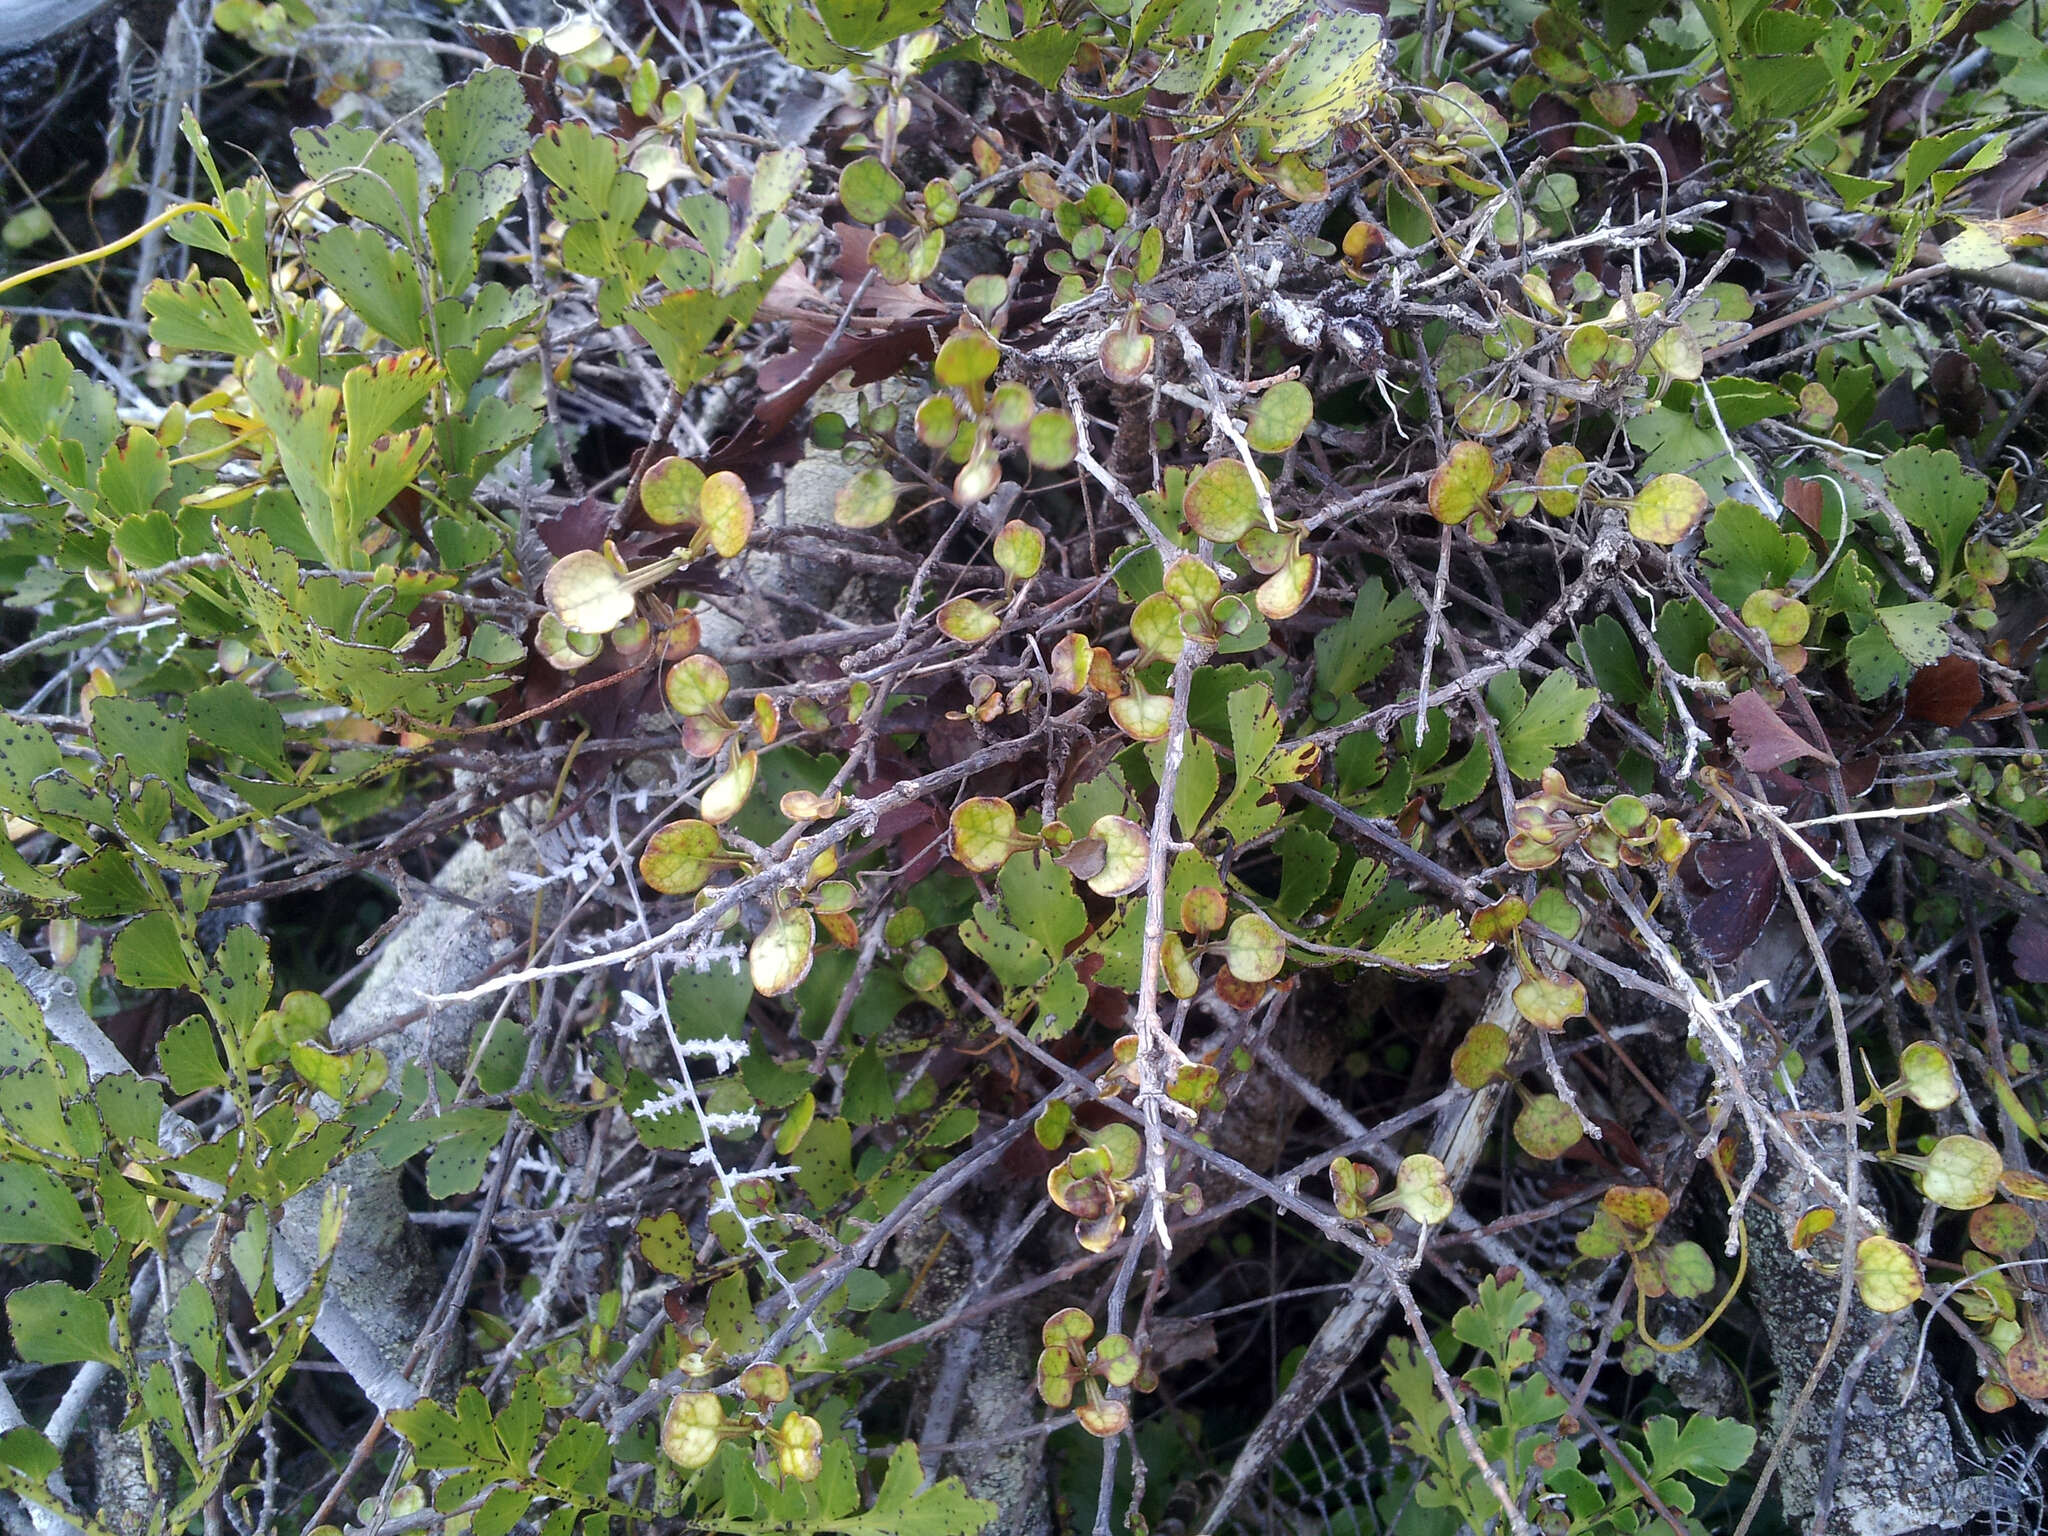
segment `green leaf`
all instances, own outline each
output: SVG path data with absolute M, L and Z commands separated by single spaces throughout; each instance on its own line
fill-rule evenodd
M 431 1399 L 423 1399 L 415 1407 L 391 1412 L 387 1417 L 392 1427 L 412 1446 L 415 1463 L 427 1470 L 504 1466 L 507 1460 L 505 1449 L 493 1425 L 487 1402 L 475 1387 L 465 1387 L 457 1399 L 457 1411 L 453 1415 Z
M 477 275 L 479 251 L 495 231 L 504 214 L 520 194 L 524 180 L 516 167 L 495 164 L 481 170 L 465 169 L 454 172 L 447 187 L 429 203 L 424 224 L 440 291 L 459 294 Z
M 1282 453 L 1293 446 L 1313 419 L 1313 398 L 1307 386 L 1296 380 L 1286 380 L 1273 386 L 1260 396 L 1247 421 L 1245 436 L 1249 446 L 1259 453 Z
M 428 1195 L 436 1200 L 473 1192 L 480 1184 L 490 1155 L 502 1139 L 510 1113 L 500 1110 L 473 1109 L 439 1117 L 445 1121 L 464 1116 L 463 1127 L 438 1141 L 425 1166 L 425 1180 Z
M 64 1113 L 61 1090 L 55 1070 L 48 1060 L 33 1060 L 22 1066 L 0 1072 L 0 1119 L 18 1138 L 32 1146 L 70 1157 L 80 1151 Z
M 1753 1427 L 1736 1421 L 1696 1413 L 1681 1426 L 1675 1420 L 1661 1415 L 1650 1418 L 1643 1427 L 1645 1445 L 1650 1454 L 1653 1480 L 1660 1481 L 1682 1471 L 1714 1486 L 1726 1486 L 1730 1475 L 1743 1469 L 1756 1448 L 1757 1432 Z
M 224 1085 L 230 1080 L 216 1050 L 211 1030 L 204 1020 L 194 1016 L 171 1026 L 158 1046 L 158 1059 L 174 1094 L 180 1097 Z
M 185 955 L 175 921 L 165 912 L 149 912 L 126 925 L 116 937 L 111 951 L 117 979 L 128 986 L 144 989 L 196 988 L 196 980 Z
M 339 126 L 295 129 L 292 136 L 300 163 L 308 176 L 322 180 L 327 195 L 346 212 L 374 224 L 402 242 L 412 243 L 420 200 L 419 166 L 410 151 L 366 127 Z
M 1274 900 L 1274 910 L 1291 921 L 1298 921 L 1321 901 L 1328 890 L 1339 856 L 1338 845 L 1322 832 L 1298 823 L 1285 828 L 1276 844 L 1281 860 L 1280 892 Z
M 224 1375 L 224 1341 L 212 1297 L 203 1283 L 195 1278 L 184 1285 L 166 1316 L 166 1330 L 171 1338 L 187 1350 L 209 1380 L 219 1383 Z
M 108 1135 L 150 1146 L 155 1144 L 164 1110 L 162 1090 L 156 1083 L 129 1073 L 104 1076 L 95 1084 L 94 1099 Z
M 1556 750 L 1584 741 L 1590 712 L 1601 696 L 1595 691 L 1578 687 L 1567 672 L 1560 670 L 1549 673 L 1518 713 L 1499 727 L 1499 739 L 1509 770 L 1520 778 L 1535 778 L 1554 763 Z
M 41 1364 L 96 1362 L 118 1367 L 121 1358 L 109 1341 L 110 1313 L 104 1304 L 56 1280 L 18 1288 L 7 1295 L 6 1308 L 17 1354 L 24 1360 Z
M 61 1181 L 41 1167 L 21 1162 L 0 1161 L 0 1244 L 55 1244 L 92 1250 L 90 1231 L 77 1201 Z
M 737 1035 L 753 997 L 752 988 L 744 967 L 736 961 L 712 960 L 701 970 L 679 968 L 671 983 L 669 996 L 671 1013 L 686 1038 L 713 1038 Z
M 25 815 L 35 810 L 34 783 L 38 778 L 63 771 L 63 756 L 49 732 L 39 725 L 16 722 L 0 713 L 0 808 L 17 815 Z
M 1372 682 L 1391 660 L 1392 648 L 1423 614 L 1422 604 L 1404 588 L 1389 600 L 1381 580 L 1373 578 L 1361 583 L 1350 616 L 1320 630 L 1314 640 L 1317 689 L 1341 699 Z
M 452 637 L 430 664 L 411 663 L 392 648 L 409 633 L 406 618 L 381 604 L 374 617 L 362 617 L 367 590 L 322 575 L 303 579 L 298 559 L 276 548 L 264 534 L 221 529 L 219 537 L 229 554 L 250 615 L 273 654 L 281 655 L 301 686 L 318 697 L 347 705 L 367 718 L 388 720 L 400 712 L 431 723 L 443 723 L 462 702 L 506 687 L 505 665 L 523 658 L 524 648 L 493 624 L 477 623 L 465 642 Z
M 750 317 L 757 297 L 721 295 L 707 289 L 687 289 L 669 294 L 653 304 L 632 307 L 624 317 L 654 350 L 678 388 L 685 388 L 708 376 L 718 365 L 724 349 L 713 344 L 730 321 L 742 323 Z
M 124 759 L 129 773 L 136 781 L 148 776 L 160 780 L 182 806 L 204 817 L 207 811 L 187 783 L 188 752 L 185 727 L 168 719 L 156 706 L 144 700 L 121 696 L 106 696 L 94 700 L 91 708 L 93 739 L 105 757 Z
M 942 0 L 816 0 L 816 10 L 830 36 L 844 47 L 866 53 L 933 24 L 942 12 Z
M 799 1064 L 784 1065 L 775 1063 L 764 1050 L 755 1049 L 740 1060 L 740 1078 L 749 1096 L 757 1106 L 766 1109 L 782 1109 L 794 1104 L 810 1090 L 815 1080 L 812 1073 Z
M 1947 625 L 1954 612 L 1948 605 L 1937 602 L 1914 602 L 1876 609 L 1875 619 L 1888 640 L 1909 667 L 1916 670 L 1950 654 L 1953 642 Z
M 284 754 L 285 734 L 282 718 L 276 707 L 239 680 L 232 680 L 196 690 L 186 697 L 184 725 L 193 737 L 224 756 L 242 759 L 281 779 L 291 776 Z
M 423 341 L 423 296 L 410 253 L 394 249 L 379 231 L 347 224 L 323 232 L 306 243 L 307 261 L 357 315 L 378 333 L 404 348 L 419 347 Z
M 1638 707 L 1654 697 L 1629 634 L 1621 623 L 1611 614 L 1603 613 L 1580 629 L 1579 654 L 1598 687 L 1619 703 Z
M 31 1427 L 23 1425 L 0 1434 L 0 1464 L 40 1481 L 59 1469 L 63 1459 L 62 1455 L 50 1441 Z
M 1397 969 L 1427 972 L 1456 968 L 1483 952 L 1487 946 L 1474 940 L 1455 914 L 1433 912 L 1419 907 L 1402 915 L 1369 949 L 1375 958 Z
M 1074 887 L 1073 876 L 1040 850 L 1011 856 L 1004 864 L 998 876 L 1006 916 L 1019 930 L 1035 939 L 1050 956 L 1057 957 L 1087 928 L 1086 908 Z
M 881 160 L 873 156 L 864 156 L 851 162 L 841 171 L 839 184 L 840 200 L 852 218 L 863 224 L 880 225 L 902 205 L 905 195 L 903 183 Z
M 996 1503 L 971 1498 L 958 1477 L 947 1477 L 920 1492 L 925 1480 L 915 1442 L 903 1441 L 892 1454 L 872 1509 L 863 1515 L 848 1517 L 834 1523 L 834 1528 L 848 1536 L 976 1536 L 1000 1513 Z
M 1808 556 L 1808 545 L 1798 533 L 1781 529 L 1765 513 L 1746 502 L 1731 500 L 1719 504 L 1706 526 L 1700 562 L 1709 569 L 1709 584 L 1715 595 L 1731 607 L 1739 609 L 1745 599 L 1760 589 L 1785 586 Z M 1689 670 L 1690 659 L 1682 665 Z
M 1062 24 L 1052 24 L 1031 29 L 1007 40 L 982 39 L 982 51 L 986 57 L 1025 75 L 1048 90 L 1056 89 L 1084 39 L 1078 29 Z
M 1043 946 L 1026 934 L 1004 922 L 991 907 L 976 908 L 959 929 L 962 943 L 972 952 L 981 957 L 1004 986 L 1014 988 L 1029 986 L 1046 975 L 1052 963 Z
M 1341 126 L 1371 114 L 1386 96 L 1380 19 L 1375 15 L 1346 11 L 1327 16 L 1276 79 L 1257 90 L 1239 117 L 1245 125 L 1266 129 L 1265 151 L 1270 157 L 1310 149 Z
M 194 277 L 173 282 L 160 279 L 150 284 L 144 295 L 144 308 L 150 316 L 150 337 L 171 352 L 222 352 L 238 358 L 253 357 L 266 344 L 250 313 L 245 295 L 224 277 L 208 280 Z
M 523 155 L 532 139 L 529 127 L 533 116 L 520 75 L 511 69 L 489 68 L 478 70 L 448 92 L 423 115 L 423 129 L 441 164 L 444 181 L 459 170 L 476 170 Z
M 635 1228 L 642 1256 L 661 1273 L 687 1278 L 694 1272 L 696 1250 L 680 1214 L 671 1210 L 640 1218 Z
M 1072 961 L 1063 961 L 1054 970 L 1038 993 L 1038 1012 L 1029 1032 L 1034 1040 L 1052 1040 L 1064 1036 L 1080 1022 L 1088 1004 L 1088 987 L 1080 979 Z
M 1949 572 L 1985 506 L 1989 488 L 1984 478 L 1964 468 L 1956 453 L 1916 444 L 1891 455 L 1884 463 L 1884 476 L 1892 499 L 1909 524 L 1929 536 L 1943 573 Z
M 870 1045 L 858 1053 L 847 1067 L 841 1102 L 841 1111 L 852 1125 L 863 1126 L 893 1119 L 897 1113 L 891 1075 L 877 1051 Z

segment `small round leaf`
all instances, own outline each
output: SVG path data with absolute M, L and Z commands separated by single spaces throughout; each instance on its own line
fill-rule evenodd
M 998 566 L 1013 580 L 1027 580 L 1037 575 L 1042 565 L 1046 546 L 1044 534 L 1040 530 L 1021 520 L 1010 520 L 993 540 L 993 555 Z
M 1260 397 L 1247 423 L 1244 437 L 1256 452 L 1282 454 L 1299 439 L 1313 418 L 1313 398 L 1308 388 L 1297 380 L 1286 380 L 1271 387 Z
M 1683 474 L 1665 473 L 1654 477 L 1630 503 L 1629 524 L 1632 535 L 1649 542 L 1666 546 L 1675 545 L 1685 538 L 1706 514 L 1711 500 L 1698 482 Z
M 1513 1125 L 1513 1135 L 1518 1145 L 1533 1157 L 1546 1160 L 1561 1157 L 1581 1140 L 1583 1133 L 1578 1118 L 1566 1104 L 1554 1094 L 1543 1094 L 1531 1100 L 1518 1114 Z
M 1428 485 L 1428 503 L 1432 516 L 1441 523 L 1454 526 L 1463 523 L 1483 504 L 1498 480 L 1498 467 L 1491 451 L 1477 442 L 1461 441 L 1452 445 L 1445 460 L 1432 475 Z
M 779 996 L 798 986 L 810 971 L 815 940 L 815 922 L 810 911 L 799 908 L 776 914 L 755 938 L 749 950 L 750 975 L 756 992 L 767 997 Z
M 686 718 L 708 714 L 719 707 L 729 692 L 730 679 L 722 665 L 709 655 L 695 653 L 686 657 L 669 671 L 664 690 L 667 702 L 677 714 Z
M 1906 1096 L 1923 1109 L 1937 1111 L 1953 1104 L 1960 1095 L 1960 1086 L 1952 1063 L 1944 1048 L 1931 1041 L 1922 1040 L 1909 1043 L 1900 1054 L 1899 1072 Z
M 1954 1210 L 1973 1210 L 1990 1202 L 2004 1168 L 2001 1156 L 1990 1143 L 1968 1135 L 1951 1135 L 1940 1139 L 1926 1159 L 1921 1174 L 1921 1186 L 1926 1196 L 1942 1207 Z
M 2033 1219 L 2023 1208 L 2002 1201 L 1981 1207 L 1970 1214 L 1969 1227 L 1971 1240 L 1980 1249 L 2004 1259 L 2017 1258 L 2034 1240 L 2037 1228 Z
M 1236 918 L 1231 925 L 1226 943 L 1225 958 L 1231 973 L 1241 981 L 1259 983 L 1271 980 L 1279 974 L 1285 963 L 1286 947 L 1284 936 L 1269 922 L 1258 914 L 1246 913 Z
M 717 828 L 705 820 L 689 819 L 670 823 L 652 834 L 638 861 L 642 878 L 656 891 L 669 895 L 691 895 L 709 880 L 723 851 Z
M 1246 465 L 1236 458 L 1223 458 L 1201 467 L 1188 479 L 1183 498 L 1183 517 L 1196 535 L 1220 544 L 1234 544 L 1258 523 L 1260 515 L 1257 493 Z
M 966 644 L 978 644 L 995 634 L 1000 627 L 1000 618 L 981 604 L 966 598 L 955 598 L 938 609 L 937 622 L 939 629 L 950 638 Z
M 849 215 L 860 223 L 874 225 L 883 222 L 901 205 L 904 197 L 904 185 L 877 157 L 865 156 L 844 167 L 840 177 L 840 198 Z
M 694 521 L 698 513 L 699 497 L 706 478 L 702 470 L 691 461 L 671 455 L 655 464 L 642 479 L 640 491 L 641 508 L 653 522 L 665 527 L 678 526 Z
M 1070 414 L 1062 409 L 1045 409 L 1037 412 L 1030 420 L 1027 431 L 1026 448 L 1029 460 L 1035 468 L 1050 471 L 1061 470 L 1072 464 L 1077 455 L 1079 442 L 1077 428 Z
M 592 635 L 603 635 L 633 617 L 636 599 L 626 577 L 606 554 L 597 550 L 577 550 L 561 558 L 550 569 L 543 583 L 543 595 L 550 611 L 566 629 Z
M 991 872 L 1000 866 L 1018 846 L 1016 834 L 1017 823 L 1015 809 L 1005 801 L 992 797 L 976 797 L 961 802 L 952 812 L 950 824 L 953 837 L 954 856 L 963 866 L 977 873 Z
M 737 475 L 729 471 L 720 471 L 707 478 L 700 494 L 699 511 L 715 552 L 723 558 L 733 558 L 744 551 L 754 526 L 754 508 L 744 484 Z
M 1865 1305 L 1879 1313 L 1893 1313 L 1908 1307 L 1923 1294 L 1924 1284 L 1919 1260 L 1912 1251 L 1892 1238 L 1873 1234 L 1858 1243 L 1856 1255 L 1856 1281 L 1859 1295 Z
M 1452 1055 L 1451 1070 L 1455 1079 L 1469 1090 L 1476 1091 L 1491 1081 L 1505 1069 L 1510 1050 L 1510 1039 L 1505 1031 L 1492 1023 L 1481 1021 L 1473 1025 Z M 1574 1120 L 1574 1141 L 1579 1134 Z

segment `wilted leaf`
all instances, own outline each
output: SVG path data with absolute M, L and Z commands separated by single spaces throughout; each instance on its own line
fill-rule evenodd
M 1091 826 L 1090 837 L 1101 842 L 1103 850 L 1102 866 L 1085 881 L 1096 894 L 1112 898 L 1127 895 L 1145 883 L 1151 846 L 1150 839 L 1142 827 L 1125 817 L 1111 815 L 1098 818 Z
M 1745 690 L 1730 702 L 1728 717 L 1737 750 L 1744 765 L 1757 773 L 1766 772 L 1803 756 L 1831 764 L 1837 760 L 1826 749 L 1809 743 L 1782 720 L 1776 711 L 1755 690 Z
M 555 562 L 543 582 L 543 595 L 551 611 L 567 629 L 587 634 L 604 634 L 633 617 L 636 601 L 627 580 L 605 553 L 595 550 L 578 550 Z

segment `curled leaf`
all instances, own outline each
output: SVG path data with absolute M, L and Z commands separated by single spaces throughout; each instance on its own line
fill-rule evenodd
M 1129 894 L 1145 883 L 1151 847 L 1146 831 L 1136 823 L 1120 816 L 1107 815 L 1097 819 L 1090 829 L 1090 838 L 1102 843 L 1103 855 L 1101 867 L 1085 881 L 1098 895 L 1115 898 Z
M 952 812 L 951 825 L 955 858 L 968 869 L 977 873 L 988 873 L 999 867 L 1017 847 L 1015 810 L 1005 801 L 992 797 L 975 797 L 959 803 Z
M 543 596 L 550 611 L 566 629 L 589 635 L 603 635 L 633 617 L 636 598 L 626 576 L 603 551 L 578 549 L 565 556 L 551 567 L 543 583 Z
M 755 938 L 749 950 L 750 976 L 756 993 L 768 997 L 780 996 L 798 986 L 810 971 L 815 940 L 815 922 L 809 910 L 799 908 L 775 914 Z

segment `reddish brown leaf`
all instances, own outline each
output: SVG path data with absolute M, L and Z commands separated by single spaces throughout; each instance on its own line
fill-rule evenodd
M 1826 503 L 1824 490 L 1820 482 L 1790 476 L 1785 481 L 1782 493 L 1783 504 L 1810 530 L 1818 535 L 1821 531 L 1821 518 Z
M 1744 765 L 1754 771 L 1766 771 L 1802 757 L 1811 757 L 1826 764 L 1837 761 L 1825 748 L 1811 744 L 1793 730 L 1761 696 L 1753 691 L 1744 691 L 1731 702 L 1727 716 L 1738 752 Z
M 1705 951 L 1717 964 L 1733 964 L 1755 943 L 1777 903 L 1781 884 L 1768 849 L 1759 839 L 1746 842 L 1697 842 L 1678 872 L 1695 897 L 1690 912 L 1691 929 Z
M 545 126 L 561 121 L 561 112 L 556 90 L 559 59 L 538 41 L 529 46 L 512 33 L 481 27 L 465 28 L 472 43 L 494 64 L 517 73 L 532 114 L 530 132 L 539 133 Z
M 2021 918 L 2016 923 L 2007 944 L 2015 973 L 2022 979 L 2031 982 L 2048 982 L 2048 924 L 2034 918 Z
M 1906 693 L 1905 706 L 1907 717 L 1945 727 L 1959 727 L 1967 721 L 1983 700 L 1983 686 L 1977 663 L 1960 653 L 1953 653 L 1913 674 Z

